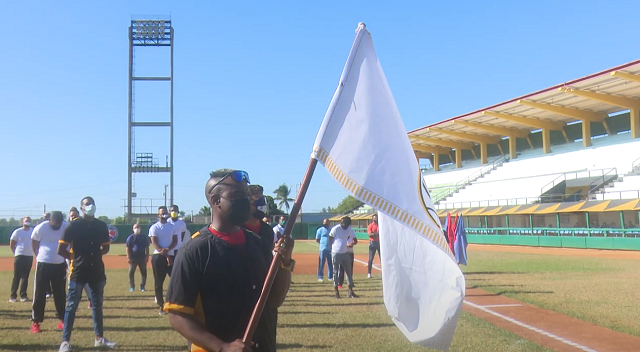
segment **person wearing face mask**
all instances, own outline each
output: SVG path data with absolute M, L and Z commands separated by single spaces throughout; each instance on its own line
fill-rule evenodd
M 104 288 L 106 284 L 106 274 L 102 257 L 110 251 L 110 241 L 107 224 L 95 217 L 96 209 L 95 200 L 91 197 L 84 197 L 81 201 L 81 209 L 83 216 L 73 221 L 66 227 L 63 237 L 59 242 L 57 251 L 62 257 L 70 259 L 67 305 L 65 310 L 62 341 L 58 352 L 67 352 L 71 350 L 70 340 L 75 320 L 76 311 L 82 296 L 82 289 L 88 285 L 88 298 L 91 303 L 94 333 L 95 337 L 94 342 L 94 347 L 115 348 L 116 343 L 110 341 L 104 337 L 103 316 L 103 308 Z
M 259 235 L 267 247 L 273 246 L 273 232 L 271 227 L 262 220 L 266 217 L 267 207 L 266 199 L 263 193 L 263 187 L 259 185 L 248 185 L 249 199 L 251 203 L 251 216 L 244 226 L 247 229 Z M 258 328 L 265 332 L 263 337 L 268 340 L 266 344 L 275 346 L 276 341 L 277 327 L 278 307 L 271 305 L 266 305 L 263 311 L 263 315 L 259 323 L 263 325 Z
M 332 228 L 329 234 L 329 238 L 331 246 L 331 250 L 334 272 L 334 282 L 335 298 L 340 300 L 339 288 L 342 284 L 339 278 L 341 265 L 344 269 L 344 272 L 347 278 L 348 288 L 348 293 L 347 297 L 351 298 L 355 298 L 359 297 L 353 292 L 354 283 L 353 282 L 353 260 L 352 254 L 350 255 L 349 247 L 352 247 L 357 241 L 355 233 L 351 227 L 351 218 L 346 216 L 341 219 L 341 223 Z
M 52 291 L 51 284 L 49 283 L 45 290 L 45 296 L 46 298 L 50 298 L 52 295 Z M 43 215 L 41 223 L 43 222 L 47 222 L 50 220 L 51 214 L 50 212 L 45 212 Z
M 28 300 L 27 294 L 28 280 L 32 266 L 33 258 L 33 252 L 31 244 L 31 237 L 32 233 L 31 222 L 31 218 L 27 216 L 22 219 L 22 227 L 19 228 L 13 231 L 10 238 L 10 247 L 14 256 L 14 273 L 9 302 L 16 302 L 17 300 L 18 286 L 20 285 L 20 299 L 23 303 Z
M 174 226 L 174 230 L 178 233 L 177 242 L 176 246 L 171 253 L 169 257 L 170 267 L 174 261 L 179 249 L 182 245 L 185 240 L 187 229 L 186 224 L 183 220 L 179 218 L 179 208 L 177 205 L 172 205 L 169 209 L 170 217 L 167 221 Z
M 76 220 L 80 218 L 78 209 L 74 206 L 70 208 L 69 213 L 69 222 L 75 221 Z M 89 289 L 88 284 L 83 287 L 83 291 L 85 292 L 87 298 L 88 296 L 89 298 Z M 66 258 L 65 260 L 67 263 L 68 270 L 70 267 L 70 259 Z M 88 308 L 91 308 L 91 302 L 89 299 Z M 70 250 L 70 246 L 68 246 L 66 250 Z M 67 272 L 67 278 L 69 275 L 69 269 Z
M 140 292 L 144 292 L 147 278 L 147 265 L 149 258 L 149 249 L 150 241 L 148 236 L 141 235 L 141 226 L 137 223 L 133 225 L 133 233 L 126 239 L 126 253 L 129 265 L 129 281 L 130 287 L 129 292 L 135 292 L 135 273 L 137 268 L 139 268 L 141 276 Z
M 321 227 L 317 229 L 316 234 L 316 241 L 319 246 L 319 262 L 317 274 L 318 282 L 323 282 L 324 272 L 324 266 L 325 260 L 327 265 L 327 272 L 329 281 L 333 281 L 333 266 L 331 254 L 331 248 L 329 244 L 329 231 L 331 230 L 328 219 L 324 219 Z
M 158 209 L 158 215 L 159 221 L 149 227 L 149 235 L 154 251 L 151 259 L 154 279 L 154 289 L 156 302 L 159 307 L 159 315 L 167 315 L 163 308 L 164 304 L 163 291 L 163 285 L 167 276 L 171 277 L 172 269 L 169 256 L 172 251 L 177 245 L 179 235 L 174 226 L 168 220 L 170 216 L 167 207 L 161 205 Z
M 67 267 L 64 258 L 58 254 L 57 250 L 59 241 L 63 236 L 67 223 L 63 221 L 63 214 L 59 211 L 52 211 L 49 220 L 41 223 L 34 228 L 31 237 L 31 245 L 36 258 L 36 267 L 34 283 L 34 294 L 32 306 L 32 322 L 31 333 L 40 333 L 40 325 L 44 319 L 44 315 L 46 303 L 46 290 L 50 288 L 52 291 L 56 312 L 56 316 L 60 321 L 57 326 L 57 330 L 62 330 L 65 311 L 65 295 L 66 271 Z
M 275 248 L 272 242 L 249 230 L 242 228 L 249 222 L 255 224 L 248 227 L 255 227 L 256 222 L 251 218 L 252 208 L 248 190 L 249 176 L 245 171 L 223 169 L 212 172 L 205 186 L 205 195 L 212 210 L 212 223 L 193 234 L 191 240 L 185 243 L 176 259 L 174 274 L 169 284 L 165 309 L 169 314 L 169 321 L 175 330 L 192 343 L 191 351 L 271 352 L 276 350 L 275 331 L 264 321 L 270 317 L 263 312 L 250 347 L 241 341 L 260 294 L 274 253 L 280 256 L 282 261 L 266 303 L 265 313 L 272 307 L 277 308 L 283 303 L 287 293 L 295 261 L 291 258 L 294 242 L 290 237 L 279 239 Z M 254 200 L 254 219 L 259 207 Z M 258 199 L 258 192 L 251 199 Z
M 79 218 L 79 213 L 78 209 L 74 206 L 75 207 L 71 207 L 69 211 L 69 222 L 73 221 Z
M 286 219 L 287 220 L 285 216 L 280 216 L 279 221 L 277 225 L 273 227 L 273 243 L 277 242 L 279 238 L 281 238 L 284 234 L 285 227 L 286 223 Z

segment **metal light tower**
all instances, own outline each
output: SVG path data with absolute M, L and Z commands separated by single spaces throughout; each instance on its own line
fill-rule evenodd
M 128 187 L 126 207 L 126 217 L 130 219 L 137 216 L 146 216 L 155 210 L 148 211 L 154 207 L 147 208 L 146 215 L 141 210 L 137 213 L 133 211 L 133 199 L 138 196 L 133 190 L 134 173 L 149 173 L 168 172 L 170 177 L 169 184 L 170 204 L 173 204 L 174 187 L 173 158 L 173 55 L 174 31 L 170 20 L 156 19 L 141 19 L 139 20 L 132 20 L 129 29 L 129 80 L 128 109 Z M 169 121 L 141 122 L 136 122 L 134 113 L 135 81 L 170 82 L 170 116 Z M 134 76 L 134 51 L 135 47 L 170 47 L 170 75 L 161 77 L 140 77 Z M 170 146 L 169 157 L 165 167 L 161 167 L 152 153 L 136 153 L 135 146 L 135 129 L 150 127 L 156 128 L 165 127 L 170 128 Z M 166 186 L 165 188 L 165 204 L 166 202 Z

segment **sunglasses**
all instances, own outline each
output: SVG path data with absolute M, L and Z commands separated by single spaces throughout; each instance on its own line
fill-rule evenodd
M 240 182 L 244 180 L 250 185 L 250 181 L 248 173 L 246 171 L 236 170 L 229 173 L 224 176 L 217 182 L 212 186 L 211 190 L 212 190 L 226 179 L 229 177 L 235 181 Z

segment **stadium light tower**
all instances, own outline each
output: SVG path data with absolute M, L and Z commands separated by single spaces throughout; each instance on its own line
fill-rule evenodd
M 173 54 L 174 32 L 170 19 L 138 19 L 132 20 L 129 29 L 129 61 L 128 118 L 128 192 L 126 206 L 126 215 L 127 219 L 138 216 L 148 216 L 149 211 L 145 214 L 133 212 L 133 199 L 138 196 L 133 190 L 134 173 L 152 173 L 165 172 L 169 173 L 169 196 L 170 204 L 173 204 L 174 186 L 173 149 Z M 170 102 L 169 121 L 135 121 L 134 107 L 135 81 L 170 82 Z M 154 77 L 142 77 L 134 76 L 134 51 L 138 47 L 170 47 L 170 76 Z M 140 128 L 147 128 L 150 127 L 157 128 L 161 127 L 170 128 L 169 157 L 165 167 L 161 167 L 152 153 L 136 153 L 135 138 L 135 129 Z

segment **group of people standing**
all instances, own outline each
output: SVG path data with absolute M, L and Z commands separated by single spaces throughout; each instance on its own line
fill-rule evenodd
M 16 302 L 18 283 L 20 283 L 20 301 L 28 301 L 27 292 L 28 280 L 34 256 L 36 260 L 32 309 L 32 318 L 31 333 L 40 333 L 45 311 L 47 294 L 52 293 L 58 322 L 57 329 L 62 331 L 62 341 L 59 352 L 71 351 L 70 340 L 77 308 L 79 304 L 83 289 L 87 292 L 88 298 L 91 303 L 95 337 L 94 346 L 112 348 L 117 345 L 103 337 L 103 317 L 102 306 L 106 278 L 102 256 L 108 253 L 110 248 L 109 230 L 106 224 L 95 217 L 96 207 L 93 197 L 86 197 L 81 200 L 82 217 L 76 208 L 71 208 L 69 222 L 64 221 L 63 214 L 58 210 L 46 215 L 41 223 L 32 228 L 30 217 L 22 218 L 22 227 L 14 231 L 10 240 L 10 246 L 15 255 L 14 276 L 11 289 L 10 302 Z
M 188 341 L 190 351 L 205 351 L 268 352 L 275 351 L 278 310 L 286 298 L 295 264 L 292 254 L 295 242 L 288 236 L 283 236 L 286 220 L 283 216 L 273 228 L 264 221 L 267 208 L 262 186 L 251 185 L 246 171 L 222 169 L 211 173 L 205 187 L 205 196 L 212 210 L 212 222 L 190 236 L 185 224 L 178 216 L 178 206 L 158 207 L 158 221 L 149 228 L 149 236 L 142 235 L 140 225 L 133 225 L 133 233 L 127 238 L 126 251 L 129 267 L 130 292 L 135 291 L 135 270 L 140 269 L 142 280 L 138 289 L 145 291 L 147 263 L 151 260 L 154 276 L 155 298 L 162 314 L 168 314 L 171 326 Z M 61 212 L 52 212 L 50 219 L 31 229 L 30 218 L 23 218 L 22 227 L 12 234 L 11 246 L 16 256 L 15 274 L 10 301 L 16 301 L 19 282 L 21 300 L 27 301 L 26 289 L 33 253 L 37 260 L 31 332 L 40 332 L 46 298 L 45 291 L 51 288 L 59 321 L 58 329 L 63 330 L 60 352 L 71 351 L 70 339 L 76 312 L 83 289 L 87 290 L 91 304 L 96 346 L 113 348 L 117 345 L 104 338 L 102 309 L 106 276 L 102 256 L 109 252 L 110 240 L 107 225 L 95 217 L 95 202 L 90 196 L 81 200 L 82 217 L 77 217 L 66 223 Z M 339 298 L 340 279 L 339 268 L 343 267 L 348 286 L 348 297 L 358 297 L 353 291 L 353 246 L 358 243 L 349 217 L 343 217 L 339 225 L 329 229 L 327 220 L 318 232 L 318 241 L 321 247 L 318 279 L 322 281 L 324 261 L 329 265 L 329 278 L 334 280 L 335 296 Z M 281 261 L 251 342 L 242 340 L 275 255 Z M 376 216 L 368 229 L 370 243 L 369 278 L 374 254 L 380 251 Z M 163 293 L 163 284 L 168 275 L 170 279 L 165 301 Z M 65 308 L 65 276 L 68 276 L 68 291 Z M 150 257 L 150 245 L 154 249 Z
M 354 284 L 353 279 L 353 269 L 355 260 L 353 247 L 358 243 L 355 233 L 351 226 L 352 221 L 350 217 L 346 216 L 341 219 L 340 224 L 330 227 L 328 218 L 323 220 L 323 226 L 318 229 L 316 233 L 316 241 L 319 246 L 319 259 L 317 276 L 319 282 L 324 282 L 324 267 L 326 262 L 329 280 L 334 282 L 335 299 L 340 299 L 339 289 L 342 289 L 345 274 L 347 278 L 348 290 L 347 297 L 352 298 L 358 297 L 353 291 Z M 371 272 L 374 258 L 376 251 L 380 257 L 380 249 L 378 223 L 377 215 L 373 214 L 372 220 L 367 229 L 369 237 L 369 245 L 368 278 L 372 278 Z

